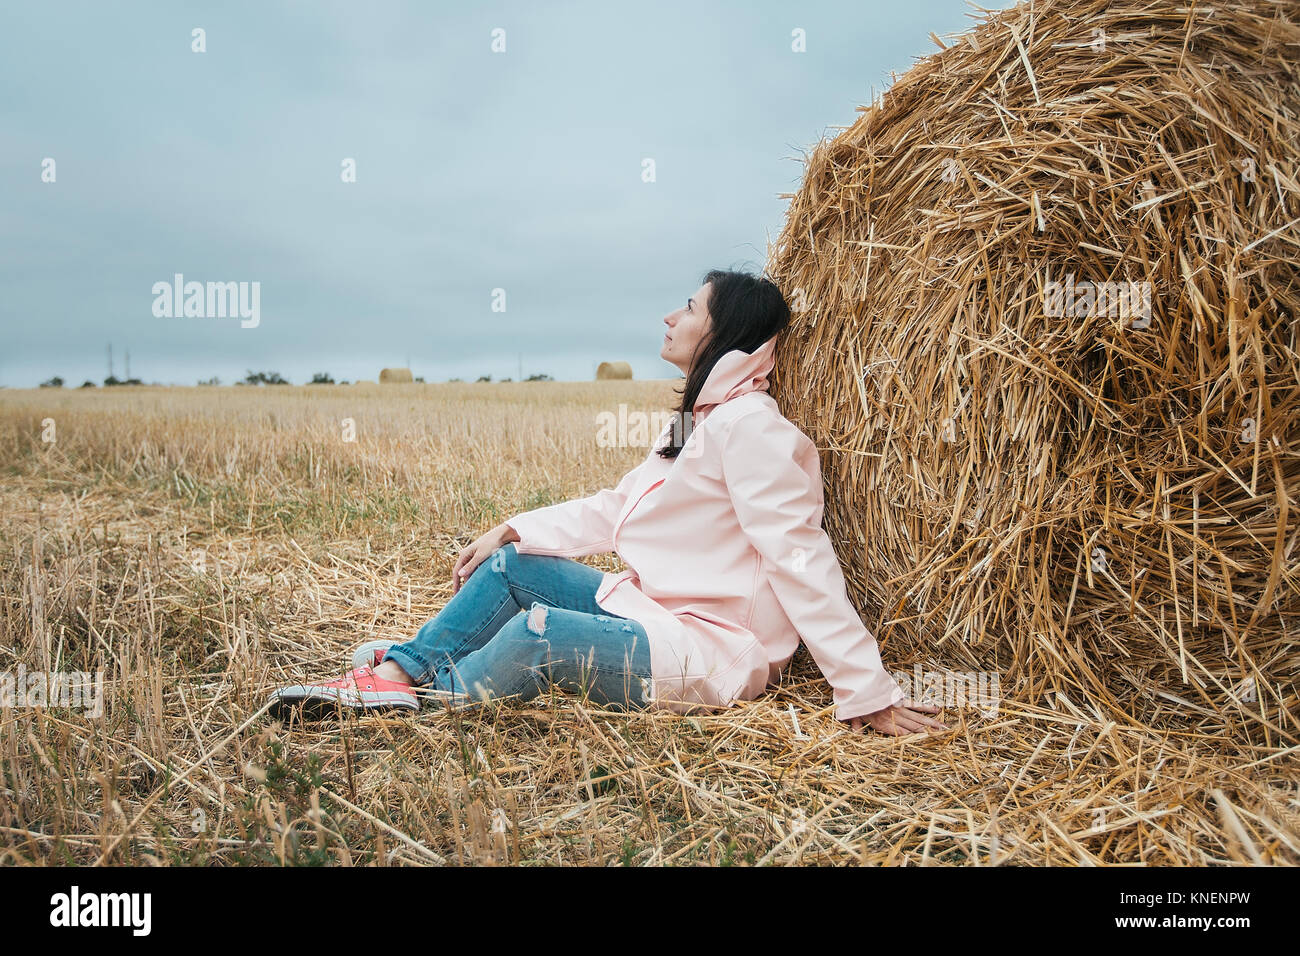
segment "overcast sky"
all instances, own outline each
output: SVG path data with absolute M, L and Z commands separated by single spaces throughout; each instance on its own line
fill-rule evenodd
M 601 359 L 628 360 L 639 378 L 677 375 L 658 355 L 665 314 L 682 304 L 709 268 L 761 269 L 810 145 L 856 119 L 855 109 L 935 46 L 927 36 L 965 30 L 975 9 L 961 0 L 635 3 L 425 2 L 20 3 L 4 0 L 0 20 L 0 385 L 28 388 L 56 374 L 72 385 L 106 377 L 109 342 L 120 378 L 127 350 L 133 377 L 183 385 L 214 376 L 229 384 L 251 370 L 276 370 L 295 383 L 326 370 L 339 379 L 375 379 L 381 366 L 406 364 L 430 381 L 520 374 L 544 373 L 563 379 L 588 379 Z M 257 325 L 236 317 L 155 315 L 155 282 L 259 282 Z M 806 35 L 806 53 L 792 50 L 796 29 Z M 504 31 L 504 52 L 493 52 L 495 30 Z M 355 162 L 355 182 L 344 182 L 346 160 Z M 196 27 L 207 50 L 194 52 Z

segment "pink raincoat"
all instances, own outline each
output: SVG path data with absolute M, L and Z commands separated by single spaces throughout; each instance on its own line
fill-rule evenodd
M 760 696 L 790 660 L 801 638 L 832 687 L 838 720 L 862 716 L 903 701 L 905 693 L 883 667 L 876 642 L 848 600 L 840 564 L 822 527 L 823 495 L 818 454 L 811 440 L 783 415 L 767 390 L 776 345 L 773 337 L 750 354 L 735 349 L 718 360 L 701 391 L 693 413 L 694 430 L 675 462 L 655 453 L 672 434 L 666 427 L 644 462 L 624 476 L 617 486 L 584 498 L 526 512 L 506 522 L 519 535 L 518 552 L 573 557 L 615 551 L 629 568 L 620 574 L 606 572 L 594 598 L 603 610 L 641 622 L 649 638 L 652 673 L 646 696 L 650 705 L 685 713 L 701 707 L 725 707 Z

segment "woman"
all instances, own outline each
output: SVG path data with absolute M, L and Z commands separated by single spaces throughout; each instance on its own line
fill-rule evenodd
M 616 709 L 659 707 L 686 713 L 700 707 L 725 707 L 760 696 L 790 660 L 801 638 L 833 688 L 837 717 L 858 733 L 867 725 L 892 736 L 947 727 L 931 717 L 938 707 L 913 703 L 884 669 L 874 640 L 847 599 L 841 568 L 821 525 L 823 502 L 818 453 L 810 440 L 781 414 L 767 390 L 777 334 L 790 322 L 790 311 L 774 282 L 744 273 L 711 270 L 683 307 L 667 316 L 661 356 L 687 376 L 677 414 L 645 459 L 611 490 L 518 515 L 481 536 L 460 554 L 453 571 L 453 598 L 408 643 L 368 643 L 353 656 L 354 670 L 340 681 L 284 688 L 271 695 L 275 708 L 289 704 L 418 709 L 420 695 L 466 704 L 508 695 L 528 700 L 552 684 Z M 572 559 L 612 550 L 629 566 L 621 574 L 604 573 Z

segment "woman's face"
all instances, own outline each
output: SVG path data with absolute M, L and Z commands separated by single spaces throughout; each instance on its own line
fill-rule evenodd
M 679 368 L 685 376 L 689 373 L 694 351 L 701 340 L 710 330 L 708 304 L 711 287 L 706 283 L 693 293 L 682 307 L 666 316 L 663 320 L 667 327 L 661 351 L 662 358 Z

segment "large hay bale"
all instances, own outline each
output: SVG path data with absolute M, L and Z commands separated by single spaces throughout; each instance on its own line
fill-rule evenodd
M 379 384 L 398 384 L 413 383 L 413 378 L 412 373 L 409 368 L 385 368 L 380 371 Z
M 630 363 L 623 361 L 616 362 L 601 362 L 598 366 L 596 374 L 597 380 L 623 379 L 632 379 L 633 375 Z
M 1139 710 L 1246 709 L 1277 727 L 1296 703 L 1300 473 L 1295 428 L 1300 389 L 1295 320 L 1300 301 L 1296 218 L 1300 213 L 1300 38 L 1296 3 L 1265 0 L 1185 7 L 1130 0 L 1042 1 L 989 15 L 966 35 L 915 65 L 849 128 L 814 149 L 768 264 L 796 313 L 779 349 L 772 387 L 784 411 L 823 449 L 827 528 L 844 562 L 851 595 L 899 664 L 912 652 L 1002 673 L 1002 689 L 1019 697 L 1057 689 L 1073 701 L 1086 694 L 1122 718 Z M 1150 313 L 1097 306 L 1082 283 L 1150 283 Z M 1070 276 L 1079 295 L 1073 303 L 1056 297 Z

